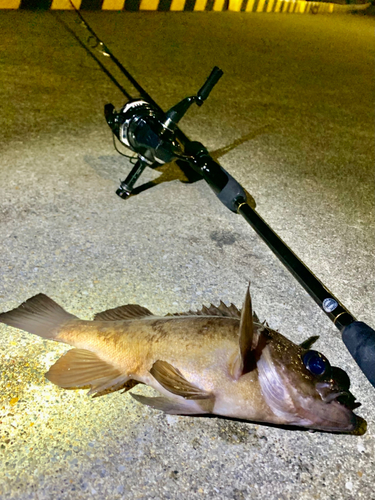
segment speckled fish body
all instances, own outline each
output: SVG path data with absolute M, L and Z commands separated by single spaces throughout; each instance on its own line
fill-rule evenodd
M 30 299 L 16 309 L 0 315 L 1 322 L 47 338 L 75 346 L 52 366 L 46 376 L 52 382 L 64 388 L 90 387 L 90 393 L 99 396 L 121 389 L 128 390 L 138 383 L 149 385 L 161 393 L 161 397 L 151 398 L 132 394 L 137 401 L 172 414 L 196 415 L 211 414 L 281 425 L 291 425 L 326 431 L 362 434 L 366 431 L 366 422 L 351 411 L 359 405 L 349 391 L 349 378 L 343 370 L 331 366 L 324 356 L 310 348 L 316 337 L 309 339 L 300 345 L 295 344 L 279 333 L 262 324 L 252 312 L 250 295 L 248 290 L 241 313 L 232 305 L 210 306 L 194 313 L 157 317 L 141 306 L 128 305 L 97 314 L 93 321 L 83 321 L 68 313 L 52 300 L 41 294 Z

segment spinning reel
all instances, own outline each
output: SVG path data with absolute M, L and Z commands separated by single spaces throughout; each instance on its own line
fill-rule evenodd
M 121 184 L 116 192 L 123 199 L 127 198 L 131 193 L 135 183 L 147 165 L 152 168 L 179 159 L 188 162 L 202 177 L 206 179 L 217 194 L 223 190 L 229 182 L 231 189 L 231 195 L 235 184 L 235 200 L 231 199 L 230 210 L 237 211 L 232 201 L 245 200 L 246 196 L 241 186 L 217 163 L 210 156 L 202 144 L 188 140 L 176 126 L 194 102 L 200 107 L 208 97 L 212 89 L 224 73 L 219 68 L 215 67 L 203 86 L 196 95 L 185 98 L 165 113 L 155 104 L 144 99 L 130 100 L 118 113 L 112 104 L 106 104 L 105 109 L 105 116 L 108 124 L 119 141 L 129 149 L 137 154 L 138 160 L 128 176 Z

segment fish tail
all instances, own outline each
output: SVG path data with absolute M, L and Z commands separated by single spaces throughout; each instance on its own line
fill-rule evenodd
M 53 300 L 44 294 L 38 294 L 20 305 L 20 306 L 10 311 L 0 314 L 0 323 L 17 328 L 39 336 L 46 339 L 58 340 L 57 336 L 65 324 L 74 320 L 78 320 L 77 317 L 67 312 Z

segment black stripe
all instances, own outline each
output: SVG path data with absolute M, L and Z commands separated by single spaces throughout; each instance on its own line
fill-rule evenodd
M 205 11 L 212 11 L 213 9 L 214 1 L 216 0 L 207 0 L 207 2 L 205 6 Z
M 30 10 L 46 10 L 50 9 L 52 2 L 52 0 L 21 0 L 21 5 L 20 3 L 19 9 Z
M 139 11 L 140 4 L 141 0 L 125 0 L 124 9 L 126 11 Z
M 80 10 L 101 10 L 102 4 L 102 0 L 82 0 L 81 7 L 80 5 Z
M 273 1 L 274 0 L 266 0 L 264 6 L 264 12 L 267 12 L 268 5 L 271 5 Z
M 196 0 L 185 0 L 184 12 L 185 11 L 194 11 L 195 4 Z
M 252 12 L 256 12 L 257 10 L 258 5 L 259 1 L 260 0 L 255 0 L 255 1 L 252 8 Z
M 160 0 L 159 3 L 157 10 L 160 11 L 169 11 L 171 6 L 172 0 Z
M 241 6 L 240 11 L 243 12 L 245 11 L 247 6 L 248 0 L 242 0 L 242 2 Z

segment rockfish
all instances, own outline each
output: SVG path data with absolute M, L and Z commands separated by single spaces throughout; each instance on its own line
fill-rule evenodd
M 14 310 L 0 314 L 0 322 L 55 341 L 66 343 L 75 347 L 60 358 L 47 372 L 46 379 L 65 389 L 89 387 L 89 393 L 98 396 L 122 389 L 126 392 L 140 382 L 157 390 L 162 396 L 152 398 L 131 394 L 137 401 L 170 414 L 192 415 L 213 414 L 221 416 L 282 425 L 289 425 L 325 431 L 349 433 L 360 435 L 366 433 L 366 421 L 351 411 L 360 405 L 349 391 L 350 381 L 345 371 L 331 365 L 322 353 L 309 349 L 318 337 L 311 337 L 298 346 L 265 323 L 261 324 L 252 310 L 250 294 L 248 288 L 242 310 L 238 310 L 233 304 L 205 307 L 199 311 L 156 317 L 147 309 L 138 305 L 125 305 L 96 314 L 93 321 L 82 320 L 67 312 L 43 293 L 32 297 Z

